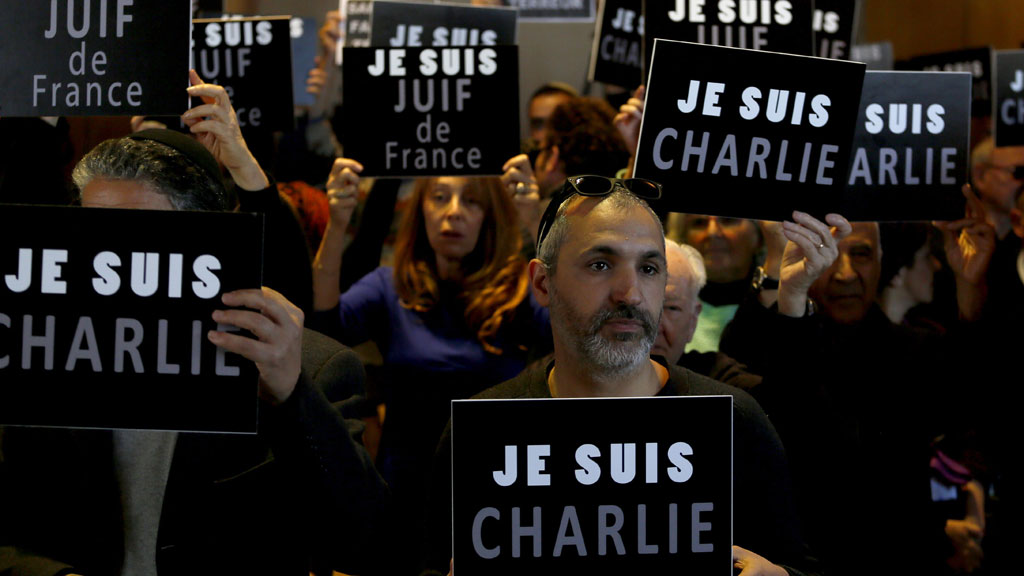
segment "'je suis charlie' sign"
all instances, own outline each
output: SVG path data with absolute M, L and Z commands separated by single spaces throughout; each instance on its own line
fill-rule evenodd
M 455 401 L 452 405 L 453 555 L 462 573 L 495 575 L 548 574 L 732 574 L 732 396 L 695 397 Z M 643 416 L 630 419 L 630 426 L 609 426 L 630 414 Z
M 661 206 L 672 211 L 773 220 L 789 219 L 794 208 L 822 217 L 840 206 L 865 67 L 860 63 L 662 40 L 655 41 L 634 175 L 660 182 L 666 187 Z
M 178 115 L 187 107 L 187 73 L 189 61 L 190 6 L 186 3 L 157 0 L 84 0 L 73 2 L 65 0 L 3 0 L 0 4 L 4 16 L 0 20 L 0 116 Z
M 204 432 L 255 433 L 257 420 L 257 372 L 254 364 L 213 345 L 206 337 L 209 330 L 235 330 L 212 321 L 212 311 L 225 308 L 219 298 L 225 291 L 260 287 L 262 238 L 259 219 L 252 214 L 103 209 L 10 205 L 0 210 L 0 425 L 174 430 Z
M 996 96 L 993 103 L 994 137 L 996 146 L 1024 146 L 1024 50 L 1008 50 L 1006 51 L 996 51 L 994 59 L 995 69 L 993 82 Z
M 841 213 L 851 220 L 871 221 L 954 220 L 962 217 L 964 201 L 961 190 L 968 173 L 968 155 L 971 115 L 971 75 L 965 72 L 866 72 L 846 191 Z

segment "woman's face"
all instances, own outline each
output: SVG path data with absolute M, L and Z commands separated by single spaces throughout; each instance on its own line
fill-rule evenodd
M 485 215 L 485 201 L 483 193 L 470 187 L 468 178 L 443 177 L 438 179 L 431 190 L 423 195 L 422 206 L 427 236 L 430 244 L 439 259 L 460 260 L 470 254 L 476 246 Z
M 934 290 L 934 274 L 939 268 L 939 262 L 931 253 L 929 245 L 926 243 L 916 252 L 913 264 L 906 268 L 905 281 L 905 287 L 918 303 L 929 303 L 933 300 Z

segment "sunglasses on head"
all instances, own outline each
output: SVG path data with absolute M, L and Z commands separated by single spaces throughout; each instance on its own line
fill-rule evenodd
M 641 178 L 629 178 L 623 179 L 613 178 L 597 175 L 580 175 L 567 178 L 561 190 L 553 196 L 540 221 L 536 246 L 538 253 L 553 223 L 560 207 L 566 200 L 575 195 L 594 197 L 600 197 L 610 195 L 618 186 L 637 196 L 645 200 L 658 200 L 663 192 L 660 183 Z

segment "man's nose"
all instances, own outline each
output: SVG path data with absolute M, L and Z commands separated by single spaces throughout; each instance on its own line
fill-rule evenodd
M 840 282 L 854 282 L 857 278 L 857 273 L 853 266 L 849 255 L 841 251 L 834 265 L 834 271 L 832 275 L 833 279 Z
M 636 305 L 640 303 L 642 298 L 639 283 L 639 276 L 636 270 L 629 267 L 620 267 L 615 276 L 613 289 L 611 294 L 613 301 L 617 304 L 621 304 Z
M 708 236 L 721 236 L 723 232 L 722 228 L 719 223 L 716 217 L 712 216 L 708 218 L 707 231 Z

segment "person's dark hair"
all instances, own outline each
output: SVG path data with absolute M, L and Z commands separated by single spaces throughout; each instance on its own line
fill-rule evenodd
M 879 292 L 885 289 L 903 267 L 909 268 L 913 266 L 916 253 L 925 245 L 930 243 L 931 235 L 931 227 L 921 223 L 881 223 L 879 227 L 880 233 L 880 243 L 882 252 L 881 267 L 878 288 Z
M 554 275 L 557 268 L 559 252 L 569 233 L 569 219 L 567 213 L 568 209 L 573 203 L 582 201 L 589 197 L 574 195 L 566 199 L 558 209 L 547 235 L 539 247 L 537 258 L 547 269 L 550 275 Z M 640 207 L 646 210 L 659 227 L 662 225 L 661 220 L 646 201 L 624 188 L 616 188 L 611 194 L 599 198 L 599 202 L 608 202 L 619 211 L 624 212 L 634 207 Z
M 234 209 L 234 205 L 220 180 L 216 178 L 181 152 L 169 146 L 153 140 L 138 140 L 127 137 L 103 141 L 82 158 L 73 170 L 72 178 L 76 186 L 76 201 L 80 201 L 81 191 L 94 178 L 138 181 L 150 186 L 156 192 L 167 196 L 175 210 L 223 211 Z
M 536 89 L 532 94 L 530 98 L 531 101 L 540 96 L 552 94 L 564 94 L 571 97 L 576 97 L 579 95 L 577 90 L 568 84 L 561 82 L 550 82 L 544 84 Z
M 547 122 L 548 128 L 546 146 L 558 146 L 559 161 L 564 163 L 566 175 L 596 174 L 614 177 L 616 171 L 627 165 L 629 158 L 627 147 L 613 122 L 615 113 L 607 102 L 591 97 L 575 97 L 555 108 Z

